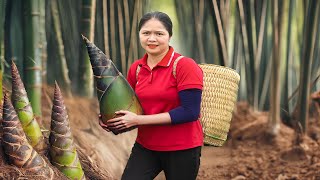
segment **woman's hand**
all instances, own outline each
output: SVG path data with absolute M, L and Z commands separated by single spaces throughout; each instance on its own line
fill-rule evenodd
M 103 123 L 101 114 L 99 114 L 99 124 L 102 128 L 108 132 L 110 132 L 110 130 L 107 125 Z
M 127 129 L 131 127 L 139 125 L 137 119 L 138 115 L 132 112 L 124 110 L 121 110 L 114 113 L 117 115 L 123 115 L 109 120 L 106 123 L 106 125 L 110 132 L 111 129 L 112 130 L 121 131 Z

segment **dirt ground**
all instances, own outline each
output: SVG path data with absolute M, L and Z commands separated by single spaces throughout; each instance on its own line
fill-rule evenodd
M 215 180 L 232 179 L 236 180 L 247 179 L 273 179 L 280 180 L 309 179 L 313 180 L 320 179 L 320 160 L 319 141 L 306 136 L 302 144 L 298 146 L 293 145 L 296 138 L 294 130 L 282 124 L 278 136 L 274 138 L 267 136 L 265 132 L 267 127 L 268 113 L 254 112 L 248 107 L 246 103 L 238 103 L 236 112 L 232 121 L 230 130 L 229 139 L 223 147 L 203 146 L 201 161 L 201 165 L 198 177 L 199 180 Z M 69 110 L 70 117 L 73 121 L 73 129 L 78 129 L 89 136 L 95 134 L 104 138 L 103 144 L 97 143 L 91 145 L 90 141 L 84 142 L 79 141 L 80 146 L 91 151 L 94 157 L 96 151 L 101 152 L 105 158 L 101 158 L 103 167 L 107 167 L 108 172 L 116 179 L 120 177 L 136 135 L 135 131 L 123 134 L 119 136 L 115 136 L 98 128 L 98 132 L 94 132 L 77 127 L 82 123 L 84 118 L 89 118 L 91 126 L 97 126 L 97 121 L 96 117 L 98 106 L 96 100 L 89 101 L 77 98 L 77 100 L 66 100 Z M 165 179 L 163 173 L 156 178 L 158 180 Z M 98 158 L 97 155 L 93 158 Z
M 312 131 L 310 136 L 303 137 L 303 142 L 299 145 L 295 145 L 296 134 L 292 129 L 282 124 L 278 136 L 274 138 L 266 135 L 268 113 L 253 112 L 246 103 L 238 103 L 234 116 L 231 123 L 231 127 L 227 142 L 221 147 L 203 146 L 201 160 L 201 165 L 197 179 L 202 180 L 237 180 L 248 179 L 297 180 L 301 179 L 320 180 L 320 156 L 318 136 L 319 132 L 316 126 L 312 126 Z M 99 127 L 97 118 L 98 110 L 98 103 L 96 99 L 74 98 L 65 98 L 65 102 L 70 120 L 70 125 L 78 148 L 85 152 L 91 161 L 96 163 L 99 167 L 104 169 L 112 179 L 119 179 L 126 163 L 136 136 L 136 130 L 115 136 L 111 133 L 105 131 Z M 53 90 L 48 88 L 44 94 L 43 103 L 43 124 L 48 130 L 50 120 Z M 165 179 L 162 172 L 156 179 L 159 180 Z

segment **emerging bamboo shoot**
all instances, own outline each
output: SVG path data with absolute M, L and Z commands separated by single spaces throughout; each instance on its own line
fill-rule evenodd
M 75 179 L 79 180 L 81 179 L 85 179 L 84 173 L 81 166 L 76 149 L 74 143 L 70 128 L 68 115 L 66 109 L 61 92 L 59 87 L 56 82 L 55 86 L 53 103 L 51 119 L 51 132 L 49 137 L 50 149 L 51 163 L 55 166 L 64 174 L 71 179 Z
M 35 148 L 38 152 L 43 150 L 44 146 L 44 138 L 39 125 L 35 118 L 32 107 L 30 103 L 23 83 L 20 77 L 17 67 L 13 61 L 11 66 L 12 82 L 12 102 L 15 109 L 17 113 L 23 129 L 29 142 L 31 146 Z
M 38 154 L 28 142 L 19 120 L 17 114 L 12 105 L 8 95 L 5 94 L 4 100 L 3 111 L 3 119 L 2 123 L 3 129 L 3 136 L 2 136 L 4 151 L 8 157 L 9 163 L 18 167 L 23 168 L 27 170 L 27 172 L 34 173 L 47 179 L 52 179 L 54 174 L 52 169 L 48 165 L 44 159 Z

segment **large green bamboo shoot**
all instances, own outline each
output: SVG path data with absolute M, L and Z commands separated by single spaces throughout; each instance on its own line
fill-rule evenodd
M 9 163 L 18 167 L 26 169 L 29 173 L 34 173 L 44 178 L 48 179 L 52 179 L 54 174 L 52 169 L 48 165 L 44 159 L 36 152 L 28 142 L 17 115 L 10 101 L 9 97 L 5 94 L 4 100 L 3 113 L 3 123 L 2 121 L 3 128 L 3 132 L 2 141 L 5 154 L 8 156 Z
M 122 74 L 118 70 L 110 59 L 107 59 L 106 55 L 98 48 L 86 38 L 83 35 L 83 38 L 86 44 L 92 67 L 96 83 L 97 94 L 99 102 L 100 108 L 100 112 L 102 117 L 102 121 L 106 122 L 108 120 L 116 117 L 115 112 L 119 110 L 127 110 L 133 112 L 137 114 L 142 114 L 143 112 L 141 105 L 136 95 L 131 87 Z M 123 133 L 121 132 L 113 131 L 114 134 Z
M 75 179 L 79 180 L 81 179 L 85 179 L 84 173 L 82 169 L 74 143 L 70 128 L 68 115 L 66 109 L 61 92 L 59 87 L 56 82 L 55 86 L 53 103 L 51 119 L 51 132 L 49 137 L 50 149 L 51 163 L 55 166 L 64 174 L 71 179 Z
M 12 82 L 12 99 L 13 105 L 19 117 L 22 127 L 31 146 L 33 146 L 38 152 L 42 150 L 43 150 L 44 144 L 44 139 L 39 125 L 35 118 L 34 113 L 33 115 L 33 110 L 30 103 L 23 83 L 20 77 L 17 67 L 13 61 L 11 66 Z

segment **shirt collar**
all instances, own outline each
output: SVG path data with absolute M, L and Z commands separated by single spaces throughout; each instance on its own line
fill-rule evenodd
M 173 47 L 169 46 L 169 50 L 162 60 L 157 64 L 157 66 L 161 66 L 168 67 L 172 61 L 174 55 L 174 51 Z M 146 52 L 142 59 L 142 61 L 138 64 L 141 65 L 147 65 L 147 59 L 148 55 Z

